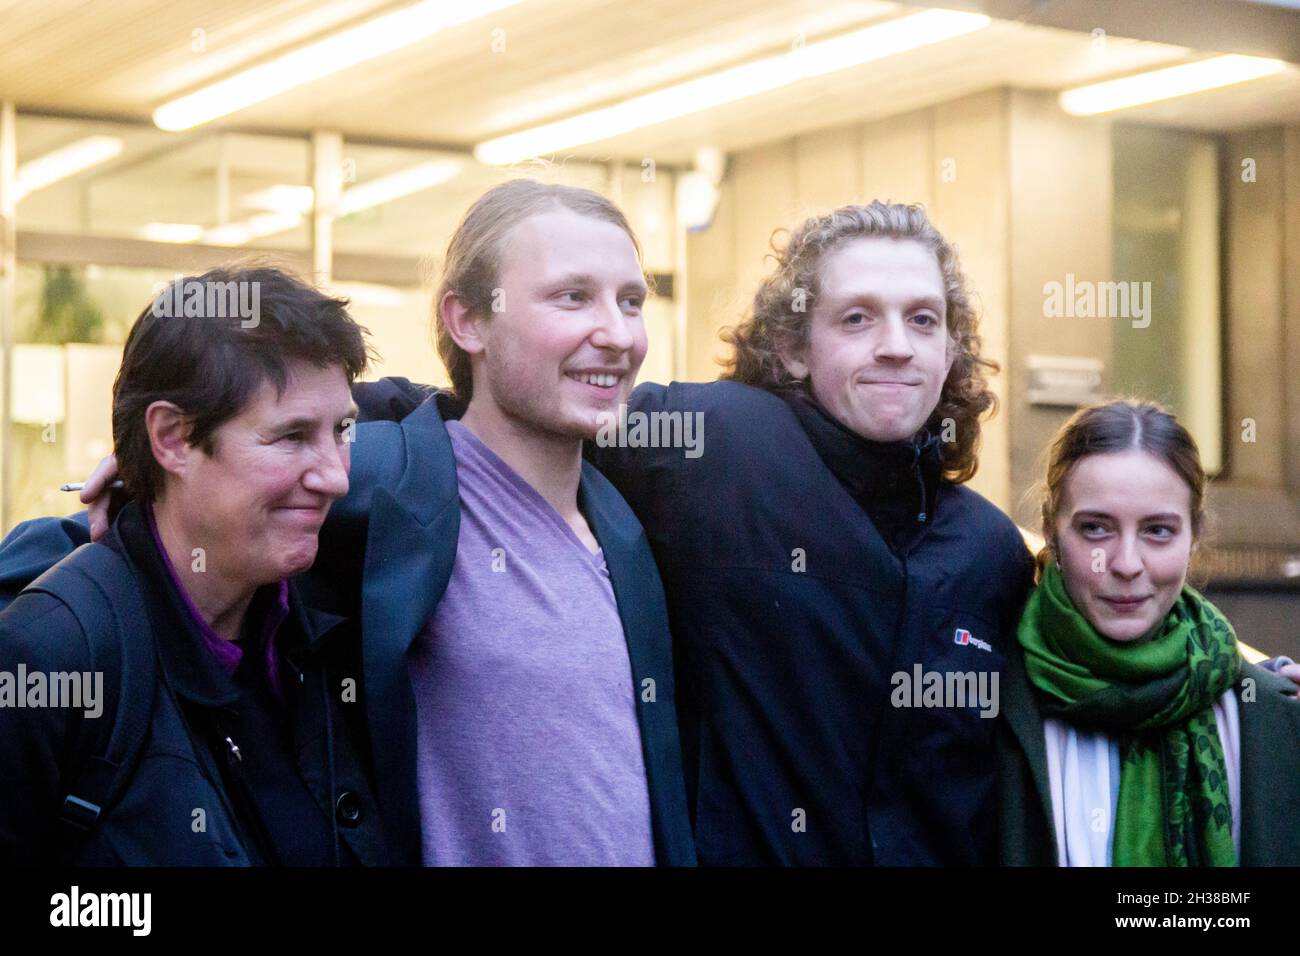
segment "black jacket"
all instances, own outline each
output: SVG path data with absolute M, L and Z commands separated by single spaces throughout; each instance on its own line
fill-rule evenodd
M 591 458 L 627 499 L 645 527 L 665 582 L 678 669 L 683 751 L 701 864 L 988 864 L 996 861 L 996 813 L 993 744 L 995 720 L 979 716 L 980 707 L 894 707 L 895 675 L 956 674 L 997 675 L 1032 579 L 1032 558 L 1012 520 L 971 489 L 941 480 L 936 440 L 881 446 L 850 435 L 807 404 L 733 382 L 638 386 L 628 416 L 638 412 L 703 413 L 703 454 L 689 459 L 681 448 L 590 448 Z
M 0 790 L 0 862 L 58 863 L 64 846 L 73 849 L 72 862 L 88 865 L 249 865 L 284 863 L 384 863 L 388 857 L 367 772 L 366 740 L 360 704 L 343 702 L 342 680 L 359 674 L 357 655 L 343 640 L 336 616 L 306 610 L 290 585 L 290 615 L 279 628 L 277 644 L 283 663 L 284 712 L 268 695 L 259 701 L 258 654 L 249 652 L 234 678 L 225 673 L 204 645 L 166 572 L 138 506 L 127 504 L 100 545 L 125 556 L 136 574 L 156 652 L 154 705 L 142 751 L 119 802 L 106 811 L 87 839 L 69 843 L 58 819 L 60 804 L 91 739 L 83 709 L 46 707 L 39 709 L 0 708 L 0 763 L 6 783 Z M 57 599 L 41 592 L 20 593 L 0 615 L 0 671 L 84 672 L 93 670 L 90 645 L 76 617 Z M 18 528 L 6 542 L 5 584 L 30 576 L 62 555 L 58 552 L 89 540 L 84 523 L 68 520 Z M 243 759 L 232 759 L 232 745 L 239 748 Z

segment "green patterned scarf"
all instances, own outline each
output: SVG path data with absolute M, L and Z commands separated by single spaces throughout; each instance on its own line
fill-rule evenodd
M 1155 634 L 1138 642 L 1122 643 L 1102 637 L 1072 603 L 1057 567 L 1049 565 L 1027 604 L 1017 631 L 1030 681 L 1038 691 L 1044 713 L 1083 729 L 1103 731 L 1119 739 L 1121 770 L 1111 863 L 1117 866 L 1231 866 L 1236 864 L 1224 756 L 1211 707 L 1237 680 L 1240 664 L 1234 631 L 1222 614 L 1192 588 L 1186 586 Z

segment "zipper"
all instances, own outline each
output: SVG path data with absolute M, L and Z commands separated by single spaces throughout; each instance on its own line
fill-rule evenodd
M 228 772 L 222 775 L 233 783 L 231 796 L 237 806 L 237 812 L 253 832 L 253 836 L 264 859 L 268 865 L 279 865 L 279 860 L 273 842 L 253 798 L 244 764 L 243 753 L 231 734 L 227 733 L 219 718 L 214 718 L 214 723 L 225 766 Z

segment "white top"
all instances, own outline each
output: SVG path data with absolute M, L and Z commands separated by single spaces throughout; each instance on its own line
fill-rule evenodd
M 1114 818 L 1117 805 L 1120 777 L 1120 758 L 1118 742 L 1101 732 L 1082 731 L 1053 717 L 1044 720 L 1047 762 L 1059 866 L 1110 866 Z M 1234 688 L 1224 693 L 1212 709 L 1225 758 L 1233 843 L 1240 856 L 1240 733 L 1238 708 Z

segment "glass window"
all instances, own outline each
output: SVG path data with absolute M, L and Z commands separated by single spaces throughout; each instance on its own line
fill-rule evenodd
M 16 122 L 20 191 L 17 217 L 23 231 L 119 237 L 161 242 L 266 249 L 307 249 L 309 242 L 307 218 L 312 203 L 309 182 L 309 144 L 307 139 L 210 131 L 172 135 L 148 126 L 23 115 Z
M 40 515 L 69 513 L 81 508 L 74 494 L 57 491 L 61 483 L 81 480 L 112 449 L 111 392 L 126 334 L 159 283 L 172 279 L 170 271 L 112 267 L 22 263 L 18 268 L 15 295 L 15 348 L 11 397 L 11 440 L 14 457 L 11 523 Z
M 75 495 L 56 490 L 61 483 L 82 480 L 112 446 L 110 396 L 125 337 L 158 285 L 253 250 L 266 250 L 304 273 L 310 268 L 311 139 L 212 130 L 174 134 L 137 124 L 20 114 L 16 122 L 18 161 L 26 191 L 16 208 L 20 258 L 16 280 L 12 398 L 13 485 L 8 525 L 39 515 L 71 513 L 80 507 Z M 432 335 L 432 268 L 467 207 L 491 186 L 521 176 L 593 189 L 623 207 L 641 242 L 647 272 L 670 277 L 675 261 L 674 176 L 668 171 L 648 174 L 641 167 L 579 162 L 500 168 L 479 164 L 468 153 L 345 142 L 342 207 L 333 225 L 333 292 L 349 297 L 354 317 L 369 330 L 377 357 L 367 378 L 395 375 L 437 385 L 449 384 Z M 663 381 L 672 379 L 675 305 L 671 298 L 650 298 L 644 313 L 650 346 L 641 379 Z
M 592 189 L 606 195 L 609 191 L 608 170 L 604 164 L 573 163 L 505 168 L 485 166 L 466 154 L 349 142 L 345 143 L 343 195 L 334 233 L 335 252 L 398 255 L 421 257 L 440 255 L 460 219 L 471 203 L 492 186 L 520 176 Z

